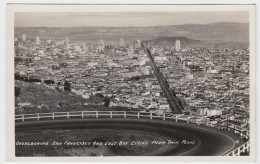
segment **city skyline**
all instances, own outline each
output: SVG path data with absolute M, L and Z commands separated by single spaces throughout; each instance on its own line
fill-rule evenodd
M 57 5 L 57 11 L 47 6 L 48 10 L 31 6 L 31 10 L 18 10 L 12 13 L 12 24 L 10 28 L 14 31 L 10 37 L 12 42 L 12 53 L 14 82 L 12 96 L 14 102 L 12 107 L 15 126 L 14 132 L 15 157 L 58 157 L 71 156 L 75 157 L 102 156 L 199 156 L 203 157 L 212 156 L 246 156 L 251 157 L 254 153 L 254 119 L 252 108 L 252 72 L 254 67 L 254 40 L 252 40 L 252 19 L 252 12 L 241 5 L 234 6 L 194 5 L 188 7 L 175 5 L 125 6 L 121 5 L 107 6 L 92 5 L 86 6 L 72 6 L 73 10 L 66 10 L 66 5 Z
M 177 25 L 190 24 L 205 24 L 222 22 L 249 23 L 249 16 L 248 12 L 244 12 L 238 11 L 235 12 L 231 11 L 218 11 L 214 12 L 213 11 L 209 12 L 173 12 L 143 13 L 145 12 L 135 13 L 124 12 L 120 13 L 55 13 L 15 13 L 14 21 L 15 23 L 15 27 L 73 27 L 94 26 L 117 27 L 142 27 L 165 26 Z

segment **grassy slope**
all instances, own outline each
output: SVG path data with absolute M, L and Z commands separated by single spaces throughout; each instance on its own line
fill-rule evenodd
M 23 107 L 23 109 L 19 108 L 16 108 L 15 113 L 17 114 L 34 113 L 54 112 L 63 111 L 63 112 L 68 111 L 78 111 L 87 110 L 92 111 L 97 110 L 101 111 L 102 110 L 129 110 L 129 109 L 121 107 L 116 107 L 110 108 L 103 106 L 93 106 L 87 105 L 89 106 L 82 105 L 85 103 L 83 102 L 88 102 L 92 101 L 95 102 L 99 100 L 93 100 L 93 96 L 91 99 L 87 100 L 78 95 L 76 95 L 70 92 L 60 92 L 56 90 L 47 87 L 43 85 L 38 85 L 36 84 L 23 82 L 19 81 L 15 81 L 15 84 L 18 85 L 21 89 L 21 93 L 18 99 L 16 97 L 15 101 L 16 107 L 18 103 L 23 102 L 28 102 L 32 104 L 32 106 L 30 107 Z M 42 105 L 43 103 L 46 107 L 45 109 L 41 109 L 37 108 L 38 105 Z M 62 106 L 58 106 L 61 102 Z

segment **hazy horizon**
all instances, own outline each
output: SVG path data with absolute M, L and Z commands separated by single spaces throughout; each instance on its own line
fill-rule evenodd
M 95 25 L 91 26 L 92 25 L 88 26 L 77 26 L 61 27 L 55 27 L 41 26 L 37 27 L 39 26 L 36 27 L 32 26 L 15 26 L 15 28 L 70 28 L 85 27 L 104 27 L 119 28 L 139 28 L 154 27 L 161 27 L 159 26 L 164 27 L 171 26 L 186 25 L 201 25 L 212 24 L 216 23 L 214 24 L 221 23 L 235 23 L 244 24 L 248 24 L 250 23 L 234 22 L 213 22 L 211 23 L 199 23 L 201 24 L 197 23 L 198 24 L 192 23 L 183 24 L 173 25 L 162 25 L 146 26 L 130 26 L 126 27 L 122 26 L 123 27 L 119 26 L 93 26 Z
M 205 24 L 226 22 L 227 23 L 249 23 L 249 16 L 248 12 L 234 11 L 212 11 L 208 12 L 176 12 L 144 13 L 131 13 L 127 12 L 121 13 L 61 13 L 22 13 L 15 13 L 14 21 L 15 27 L 19 28 L 26 27 L 47 27 L 51 28 L 70 27 L 129 27 L 146 27 L 165 26 L 169 26 L 191 24 Z

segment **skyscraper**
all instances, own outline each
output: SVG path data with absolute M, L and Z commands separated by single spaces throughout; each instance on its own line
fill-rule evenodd
M 179 39 L 177 39 L 175 43 L 175 49 L 176 51 L 180 51 L 181 47 L 181 44 Z
M 130 44 L 127 50 L 128 50 L 128 55 L 133 55 L 134 51 L 132 44 L 131 46 Z
M 22 41 L 24 41 L 25 43 L 26 39 L 26 35 L 24 34 L 22 34 Z
M 65 41 L 64 45 L 65 43 L 65 48 L 69 48 L 69 38 L 67 37 L 65 37 Z
M 104 52 L 105 46 L 105 42 L 101 39 L 98 43 L 98 52 Z
M 36 36 L 35 41 L 35 45 L 40 45 L 41 43 L 41 42 L 38 36 Z
M 141 47 L 141 41 L 139 40 L 137 40 L 137 43 L 138 47 Z
M 119 46 L 122 46 L 120 47 L 124 46 L 124 39 L 122 37 L 119 42 Z
M 141 42 L 142 41 L 138 40 L 134 42 L 134 49 L 136 49 L 141 47 Z

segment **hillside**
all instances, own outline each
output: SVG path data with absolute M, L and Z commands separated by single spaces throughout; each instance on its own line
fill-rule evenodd
M 60 92 L 54 89 L 44 86 L 46 85 L 30 83 L 16 80 L 15 85 L 21 88 L 19 98 L 15 98 L 15 114 L 41 113 L 57 112 L 78 111 L 111 111 L 131 110 L 129 108 L 121 107 L 107 107 L 106 103 L 108 103 L 108 99 L 98 95 L 92 96 L 88 99 L 85 99 L 80 96 L 70 92 L 64 91 Z M 18 103 L 31 103 L 31 105 L 26 107 L 17 107 Z M 100 103 L 104 101 L 104 105 L 95 105 L 95 103 Z M 84 105 L 86 102 L 93 105 Z M 44 108 L 39 108 L 40 105 Z M 136 109 L 131 109 L 132 111 Z
M 82 105 L 86 100 L 81 97 L 68 92 L 58 92 L 57 90 L 49 88 L 41 84 L 37 84 L 24 82 L 20 81 L 15 81 L 15 84 L 19 86 L 21 88 L 21 92 L 18 99 L 17 97 L 15 102 L 17 107 L 17 103 L 22 103 L 26 102 L 31 103 L 30 107 L 25 107 L 22 111 L 18 109 L 16 112 L 20 113 L 31 113 L 44 112 L 65 111 L 70 109 L 71 111 L 75 107 L 81 107 Z M 40 109 L 39 110 L 38 106 L 43 104 L 44 108 Z
M 180 36 L 185 37 L 196 40 L 200 40 L 212 46 L 218 45 L 225 47 L 226 43 L 232 43 L 231 47 L 232 46 L 237 44 L 242 45 L 246 45 L 248 48 L 249 36 L 249 23 L 243 23 L 221 22 L 220 23 L 200 24 L 190 24 L 167 26 L 141 27 L 95 27 L 91 26 L 85 27 L 62 27 L 58 28 L 38 27 L 15 27 L 15 36 L 20 38 L 23 33 L 27 35 L 27 38 L 34 38 L 38 36 L 42 39 L 47 39 L 51 38 L 56 39 L 63 39 L 68 36 L 72 41 L 82 41 L 90 43 L 95 43 L 101 38 L 108 42 L 109 41 L 117 41 L 121 38 L 124 38 L 125 42 L 132 42 L 138 39 L 143 40 L 150 40 L 155 39 L 161 37 L 173 37 Z

